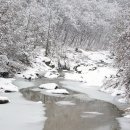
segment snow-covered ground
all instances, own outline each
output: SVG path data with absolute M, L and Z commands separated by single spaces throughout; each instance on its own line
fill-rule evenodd
M 12 84 L 12 82 L 16 79 L 12 79 L 6 78 L 8 79 L 2 78 L 0 78 L 0 104 L 2 104 L 0 107 L 0 126 L 2 130 L 19 130 L 34 130 L 39 129 L 39 130 L 43 128 L 44 126 L 44 122 L 46 119 L 46 117 L 42 115 L 46 114 L 45 113 L 44 111 L 45 109 L 44 104 L 38 102 L 34 102 L 25 100 L 22 96 L 18 91 L 18 87 Z M 8 103 L 9 104 L 4 104 L 4 103 Z
M 12 84 L 12 81 L 16 79 L 10 79 L 0 78 L 0 91 L 3 92 L 17 92 L 18 91 L 18 87 Z
M 58 71 L 53 67 L 56 65 L 52 62 L 50 58 L 46 57 L 45 56 L 45 49 L 40 49 L 36 50 L 35 54 L 31 54 L 34 56 L 31 56 L 30 60 L 31 64 L 31 67 L 29 67 L 25 70 L 27 71 L 21 72 L 23 73 L 16 74 L 16 77 L 19 77 L 31 80 L 31 79 L 35 79 L 39 77 L 53 78 L 57 78 L 59 75 Z
M 67 79 L 79 81 L 85 82 L 89 85 L 87 86 L 101 86 L 103 85 L 103 81 L 104 79 L 113 75 L 116 75 L 117 71 L 117 69 L 113 68 L 112 65 L 113 61 L 113 57 L 111 55 L 108 51 L 98 51 L 100 52 L 85 51 L 80 49 L 80 52 L 76 52 L 72 55 L 68 56 L 70 59 L 69 64 L 70 62 L 71 66 L 75 71 L 72 73 L 65 73 L 65 79 Z M 72 62 L 72 59 L 76 59 L 74 60 Z M 73 64 L 73 68 L 72 66 Z
M 19 92 L 15 92 L 17 93 L 2 93 L 1 95 L 9 98 L 10 99 L 10 103 L 3 105 L 0 106 L 0 126 L 1 130 L 39 130 L 43 129 L 44 125 L 44 121 L 46 120 L 45 113 L 45 109 L 44 104 L 39 103 L 25 100 Z
M 76 91 L 88 94 L 90 97 L 95 98 L 109 102 L 114 103 L 115 105 L 119 104 L 116 102 L 119 102 L 126 103 L 126 99 L 121 97 L 125 94 L 125 90 L 121 88 L 114 88 L 112 84 L 111 87 L 109 87 L 105 86 L 105 82 L 109 81 L 108 82 L 109 84 L 116 83 L 114 82 L 109 82 L 110 78 L 111 79 L 117 80 L 117 75 L 118 69 L 117 69 L 113 67 L 114 59 L 114 58 L 109 51 L 100 51 L 94 52 L 90 51 L 86 51 L 79 49 L 77 51 L 73 49 L 68 49 L 66 52 L 66 59 L 60 59 L 60 63 L 63 67 L 65 65 L 72 71 L 68 72 L 64 71 L 65 76 L 64 77 L 65 79 L 70 80 L 83 82 L 83 84 L 78 86 L 78 82 L 74 84 L 71 87 L 71 81 L 66 83 L 67 82 L 62 82 L 66 88 Z M 41 49 L 36 55 L 32 59 L 32 67 L 29 67 L 26 71 L 22 73 L 17 75 L 18 76 L 27 79 L 33 79 L 44 76 L 44 77 L 49 78 L 57 78 L 59 75 L 56 65 L 57 64 L 55 59 L 53 59 L 53 63 L 50 58 L 44 56 L 44 50 Z M 49 90 L 40 90 L 44 93 L 53 94 L 65 93 L 68 94 L 68 91 L 65 89 L 53 89 Z M 124 117 L 124 118 L 128 118 L 129 117 L 129 113 L 127 113 Z M 51 66 L 54 65 L 56 66 L 52 68 Z M 106 94 L 102 92 L 110 93 L 108 94 Z M 124 105 L 125 108 L 125 104 L 124 103 L 122 106 Z M 119 97 L 120 94 L 120 99 Z
M 121 95 L 124 96 L 125 90 L 121 88 L 116 88 L 116 89 L 112 87 L 108 87 L 104 85 L 105 82 L 110 80 L 111 79 L 116 79 L 116 75 L 118 71 L 119 70 L 113 67 L 114 59 L 114 58 L 109 51 L 94 51 L 96 52 L 90 51 L 85 51 L 81 49 L 76 50 L 71 48 L 68 48 L 66 51 L 65 56 L 66 57 L 65 59 L 59 58 L 60 66 L 65 66 L 71 70 L 71 72 L 67 71 L 68 72 L 64 71 L 65 74 L 64 77 L 66 79 L 83 82 L 87 83 L 87 86 L 95 86 L 102 87 L 100 90 L 107 93 L 111 94 L 113 96 Z M 36 50 L 31 58 L 31 67 L 27 68 L 28 69 L 20 74 L 17 74 L 16 76 L 31 80 L 31 79 L 35 79 L 39 77 L 54 78 L 56 78 L 60 76 L 60 75 L 57 70 L 58 68 L 58 60 L 54 58 L 51 58 L 45 57 L 45 49 L 36 49 Z M 124 103 L 122 102 L 126 102 L 126 99 L 121 97 L 118 101 Z M 110 84 L 111 84 L 111 80 L 110 83 L 108 82 Z M 53 69 L 52 67 L 53 65 Z

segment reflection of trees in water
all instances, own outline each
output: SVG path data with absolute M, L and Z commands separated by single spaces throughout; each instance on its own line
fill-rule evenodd
M 50 129 L 57 130 L 101 130 L 119 130 L 119 126 L 117 120 L 114 118 L 121 116 L 120 111 L 118 110 L 116 106 L 112 105 L 112 104 L 97 100 L 87 100 L 82 102 L 81 99 L 75 98 L 73 96 L 61 97 L 56 97 L 44 95 L 37 91 L 38 92 L 28 89 L 22 89 L 21 91 L 24 97 L 29 100 L 36 101 L 42 101 L 46 106 L 46 115 L 48 118 L 46 121 L 44 128 L 44 130 L 52 130 Z M 62 100 L 73 101 L 77 105 L 72 106 L 68 106 L 66 105 L 60 106 L 56 105 L 56 102 Z M 84 112 L 96 112 L 103 113 L 103 115 L 93 115 L 95 116 L 85 114 Z M 83 115 L 85 118 L 80 117 Z M 78 94 L 81 95 L 83 94 Z
M 46 104 L 47 103 L 51 103 L 56 102 L 64 98 L 65 97 L 56 97 L 45 95 L 37 91 L 29 90 L 31 89 L 24 89 L 26 88 L 20 90 L 20 91 L 27 100 L 36 101 L 41 101 Z
M 47 104 L 46 116 L 48 117 L 44 127 L 44 130 L 49 130 L 53 128 L 53 130 L 87 130 L 114 130 L 118 129 L 119 130 L 119 126 L 117 121 L 115 118 L 119 116 L 120 116 L 120 114 L 116 107 L 112 105 L 111 104 L 98 101 L 83 102 L 85 103 L 76 101 L 76 105 L 72 106 L 66 106 L 68 105 L 63 106 L 59 106 L 53 103 L 51 104 Z M 85 112 L 97 112 L 104 113 L 104 115 L 96 115 L 93 117 L 90 116 L 84 113 Z M 82 114 L 86 116 L 86 118 L 81 118 Z M 87 117 L 88 116 L 90 117 Z

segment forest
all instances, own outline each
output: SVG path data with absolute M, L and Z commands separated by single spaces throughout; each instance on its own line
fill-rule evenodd
M 12 78 L 16 79 L 16 85 L 19 81 L 18 77 L 26 79 L 25 86 L 31 82 L 38 86 L 41 81 L 35 81 L 35 79 L 40 80 L 43 78 L 47 78 L 47 79 L 43 79 L 46 84 L 46 80 L 50 83 L 54 82 L 58 84 L 50 84 L 50 88 L 59 89 L 54 91 L 48 91 L 52 94 L 55 93 L 69 94 L 68 89 L 60 89 L 58 85 L 61 84 L 68 87 L 66 82 L 61 83 L 61 77 L 65 80 L 70 80 L 83 83 L 87 83 L 88 86 L 101 86 L 100 91 L 106 92 L 113 96 L 121 96 L 120 102 L 130 103 L 130 0 L 0 0 L 0 78 L 0 91 L 9 92 L 20 91 L 26 99 L 33 100 L 27 96 L 27 89 L 26 91 L 22 88 L 18 88 L 14 86 L 9 79 Z M 42 101 L 40 93 L 35 100 Z M 39 89 L 46 89 L 46 85 L 41 87 L 39 85 Z M 84 88 L 80 90 L 78 88 L 77 91 L 83 92 Z M 122 109 L 126 108 L 124 104 Z M 85 90 L 85 94 L 89 95 Z M 69 88 L 72 91 L 73 91 L 73 88 Z M 109 99 L 104 101 L 109 102 Z M 76 85 L 74 82 L 72 86 Z M 112 100 L 110 103 L 114 104 Z M 25 81 L 21 80 L 20 83 Z M 30 93 L 33 95 L 32 90 Z M 94 92 L 97 93 L 96 89 Z M 125 130 L 129 129 L 121 129 Z

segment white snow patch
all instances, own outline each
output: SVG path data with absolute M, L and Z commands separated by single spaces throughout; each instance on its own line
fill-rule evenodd
M 52 71 L 48 71 L 44 76 L 44 77 L 49 78 L 55 78 L 59 77 L 59 73 Z
M 130 118 L 130 113 L 129 115 L 125 115 L 124 117 L 126 118 Z
M 42 84 L 38 87 L 41 89 L 46 89 L 51 90 L 59 88 L 57 87 L 59 86 L 55 83 L 49 83 L 45 84 Z
M 125 117 L 121 118 L 118 118 L 118 120 L 120 124 L 121 130 L 130 130 L 130 126 L 129 128 L 130 124 L 130 119 Z
M 111 75 L 115 75 L 117 71 L 116 69 L 108 67 L 100 67 L 95 70 L 93 71 L 88 71 L 88 73 L 86 74 L 70 73 L 65 73 L 65 79 L 67 79 L 79 81 L 86 82 L 88 86 L 102 86 L 103 84 L 103 80 L 104 82 L 105 77 L 109 77 Z
M 0 100 L 8 100 L 8 98 L 6 97 L 1 97 L 0 95 Z
M 50 58 L 46 57 L 43 57 L 41 58 L 43 62 L 51 62 Z
M 0 78 L 0 90 L 1 88 L 3 92 L 4 91 L 17 92 L 18 91 L 18 87 L 16 87 L 16 86 L 12 84 L 12 81 L 15 79 L 10 79 Z
M 39 101 L 36 103 L 41 104 L 42 104 L 42 101 Z
M 126 97 L 123 98 L 121 98 L 117 100 L 121 103 L 125 103 L 125 105 L 128 101 Z
M 1 105 L 0 108 L 0 126 L 1 130 L 34 130 L 39 130 L 43 129 L 45 120 L 46 120 L 45 113 L 45 109 L 44 104 L 39 104 L 35 102 L 25 100 L 22 95 L 18 92 L 19 93 L 7 94 L 1 94 L 4 96 L 8 96 L 11 101 L 12 102 L 5 105 Z

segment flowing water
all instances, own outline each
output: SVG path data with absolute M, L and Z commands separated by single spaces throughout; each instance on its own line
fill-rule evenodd
M 28 81 L 23 79 L 18 79 L 13 83 L 16 85 L 20 88 L 20 92 L 23 94 L 24 98 L 28 100 L 37 102 L 38 101 L 42 101 L 46 109 L 45 111 L 47 119 L 43 125 L 44 130 L 95 130 L 120 130 L 119 122 L 115 119 L 122 116 L 122 111 L 119 110 L 116 106 L 106 102 L 99 100 L 93 99 L 89 97 L 85 94 L 69 90 L 70 94 L 71 95 L 49 95 L 42 90 L 38 89 L 38 86 L 43 83 L 47 83 L 54 82 L 58 84 L 62 87 L 65 87 L 60 84 L 60 81 L 64 80 L 62 79 L 57 79 L 51 80 L 43 78 L 35 80 L 32 81 Z

